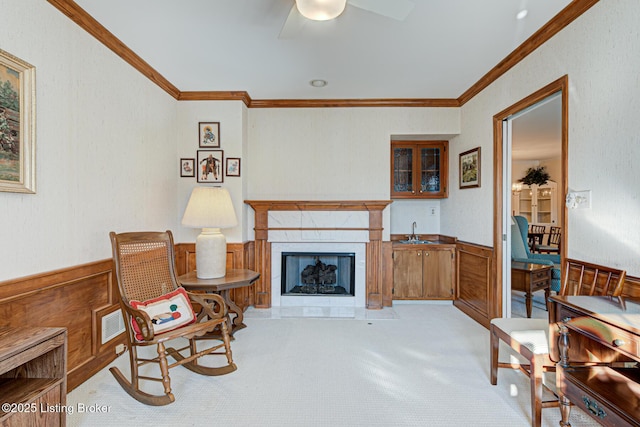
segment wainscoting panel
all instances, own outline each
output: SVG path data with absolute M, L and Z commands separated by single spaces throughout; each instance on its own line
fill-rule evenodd
M 68 368 L 67 389 L 72 390 L 116 358 L 115 345 L 125 342 L 125 335 L 121 334 L 103 344 L 101 340 L 101 316 L 119 308 L 117 285 L 113 280 L 112 261 L 110 259 L 92 263 L 7 281 L 0 283 L 0 326 L 32 326 L 65 327 L 68 331 Z
M 227 269 L 250 269 L 255 271 L 255 250 L 254 241 L 242 243 L 227 243 Z M 195 248 L 195 243 L 180 243 L 175 245 L 176 261 L 176 274 L 180 276 L 196 269 Z M 236 304 L 244 310 L 249 306 L 254 305 L 255 297 L 255 284 L 249 287 L 231 290 L 231 298 Z
M 455 306 L 481 324 L 488 328 L 492 314 L 496 312 L 497 308 L 492 306 L 492 301 L 495 301 L 495 288 L 492 271 L 493 267 L 493 250 L 488 247 L 462 242 L 457 242 L 457 256 L 458 298 L 453 302 Z

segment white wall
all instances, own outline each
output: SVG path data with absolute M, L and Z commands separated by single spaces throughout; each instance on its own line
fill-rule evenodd
M 640 189 L 637 176 L 637 165 L 640 161 L 640 99 L 638 95 L 640 60 L 640 30 L 636 22 L 640 13 L 640 2 L 633 0 L 602 0 L 577 20 L 462 107 L 462 132 L 452 146 L 451 156 L 455 159 L 459 153 L 479 145 L 482 149 L 482 189 L 459 191 L 454 184 L 448 200 L 442 202 L 441 232 L 456 235 L 459 239 L 492 246 L 492 199 L 493 141 L 492 116 L 565 74 L 569 75 L 569 153 L 568 180 L 570 189 L 593 191 L 592 209 L 569 211 L 568 256 L 575 258 L 625 268 L 630 275 L 640 275 L 640 225 L 637 218 L 640 211 Z M 457 177 L 458 167 L 454 160 L 450 173 L 451 177 Z
M 166 229 L 175 227 L 176 184 L 179 171 L 175 153 L 175 125 L 176 101 L 102 45 L 48 3 L 40 0 L 0 0 L 3 20 L 0 29 L 0 48 L 36 66 L 36 173 L 37 191 L 35 195 L 0 192 L 0 211 L 3 217 L 0 232 L 0 280 L 24 276 L 108 258 L 111 254 L 108 232 L 147 229 Z
M 458 134 L 460 127 L 459 108 L 328 108 L 272 109 L 249 109 L 249 146 L 250 160 L 248 164 L 247 199 L 328 200 L 388 200 L 390 196 L 390 143 L 392 135 L 443 135 Z M 419 223 L 421 233 L 439 233 L 439 225 L 426 218 L 426 207 L 424 214 L 408 211 L 406 202 L 394 202 L 385 211 L 385 237 L 390 233 L 406 234 L 414 220 Z M 395 230 L 389 219 L 390 213 L 401 227 Z M 425 201 L 422 206 L 439 206 L 439 202 Z M 397 205 L 403 207 L 394 214 Z
M 174 231 L 176 242 L 194 242 L 201 230 L 187 228 L 180 225 L 181 220 L 192 190 L 195 186 L 220 186 L 228 189 L 230 193 L 238 221 L 238 227 L 221 230 L 229 242 L 241 242 L 246 240 L 246 220 L 244 200 L 244 189 L 246 178 L 245 148 L 246 142 L 246 107 L 242 101 L 180 101 L 177 107 L 177 153 L 176 158 L 192 158 L 197 159 L 197 153 L 199 149 L 199 122 L 220 122 L 220 147 L 214 150 L 223 150 L 223 171 L 226 164 L 226 157 L 232 157 L 241 158 L 241 177 L 230 177 L 224 176 L 222 183 L 218 184 L 197 183 L 197 177 L 189 178 L 180 178 L 177 188 L 178 196 L 176 219 L 178 225 Z M 199 169 L 196 163 L 196 176 Z

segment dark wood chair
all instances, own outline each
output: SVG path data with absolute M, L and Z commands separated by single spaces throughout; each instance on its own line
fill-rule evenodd
M 498 368 L 518 369 L 525 373 L 530 379 L 530 385 L 532 416 L 532 426 L 541 427 L 541 413 L 543 407 L 558 406 L 558 400 L 543 401 L 543 391 L 545 387 L 554 392 L 543 383 L 543 376 L 545 372 L 555 372 L 555 365 L 551 360 L 549 354 L 549 319 L 513 318 L 496 318 L 491 320 L 490 331 L 490 380 L 492 385 L 496 385 Z M 621 295 L 626 275 L 625 271 L 571 259 L 567 259 L 564 265 L 564 276 L 559 294 L 564 296 L 575 295 L 604 295 L 617 296 Z M 526 363 L 504 362 L 499 362 L 499 353 L 500 341 L 505 342 L 513 351 L 526 360 Z M 549 387 L 554 387 L 555 383 L 550 383 Z
M 110 233 L 117 282 L 121 298 L 120 302 L 127 331 L 131 370 L 131 380 L 127 379 L 116 366 L 109 370 L 127 393 L 140 402 L 150 405 L 167 405 L 175 400 L 171 388 L 169 369 L 181 365 L 196 373 L 204 375 L 222 375 L 235 371 L 237 366 L 233 363 L 227 324 L 227 306 L 218 294 L 192 294 L 179 287 L 176 279 L 174 245 L 172 232 L 154 232 Z M 161 382 L 164 388 L 164 394 L 154 395 L 140 390 L 140 380 L 145 380 Z M 198 351 L 196 339 L 212 331 L 217 327 L 221 330 L 221 340 L 207 340 L 208 348 Z M 198 359 L 210 355 L 221 356 L 224 363 L 216 367 L 198 365 Z M 158 364 L 160 377 L 139 375 L 139 367 L 151 363 Z M 157 357 L 147 358 L 138 356 L 138 347 L 156 346 Z M 189 344 L 182 348 L 165 347 L 165 343 L 176 338 L 186 338 Z M 198 312 L 194 311 L 192 303 L 197 304 Z M 170 365 L 167 356 L 176 360 Z M 188 355 L 182 355 L 187 350 Z
M 536 248 L 543 243 L 543 238 L 546 231 L 546 226 L 540 225 L 530 224 L 528 232 L 528 241 L 531 252 L 537 252 Z
M 561 231 L 560 227 L 551 226 L 546 245 L 540 245 L 536 246 L 536 250 L 541 253 L 560 253 Z

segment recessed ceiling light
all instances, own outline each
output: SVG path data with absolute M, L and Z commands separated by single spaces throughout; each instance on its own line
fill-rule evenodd
M 311 86 L 318 88 L 324 87 L 329 83 L 325 80 L 319 79 L 314 79 L 309 82 Z
M 519 12 L 518 13 L 516 16 L 517 19 L 520 20 L 524 19 L 527 15 L 528 14 L 528 10 L 526 9 L 524 9 Z

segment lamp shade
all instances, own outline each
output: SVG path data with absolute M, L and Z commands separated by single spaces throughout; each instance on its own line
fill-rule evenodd
M 346 0 L 296 0 L 296 4 L 299 11 L 306 18 L 313 20 L 321 21 L 334 19 L 344 11 L 346 4 Z
M 229 192 L 226 189 L 218 187 L 197 187 L 193 189 L 182 219 L 182 225 L 194 228 L 228 228 L 236 226 L 238 223 Z

